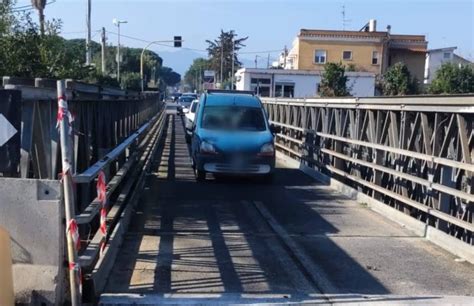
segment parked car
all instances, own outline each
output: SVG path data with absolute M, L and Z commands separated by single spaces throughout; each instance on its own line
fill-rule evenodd
M 194 99 L 189 108 L 184 110 L 183 111 L 185 115 L 185 121 L 186 133 L 185 138 L 186 136 L 186 142 L 189 143 L 191 142 L 192 130 L 192 128 L 194 124 L 195 114 L 199 104 L 199 99 Z
M 188 110 L 191 103 L 195 98 L 192 96 L 187 96 L 183 95 L 179 97 L 178 102 L 178 114 L 182 115 L 184 114 L 183 110 L 186 108 Z
M 173 93 L 169 96 L 172 98 L 173 102 L 177 102 L 179 98 L 182 94 L 177 92 Z
M 278 128 L 270 125 L 260 99 L 250 92 L 210 90 L 201 96 L 192 131 L 192 138 L 191 151 L 193 167 L 198 181 L 206 180 L 206 173 L 240 175 L 259 175 L 271 180 L 274 171 L 275 163 L 274 133 L 278 132 Z

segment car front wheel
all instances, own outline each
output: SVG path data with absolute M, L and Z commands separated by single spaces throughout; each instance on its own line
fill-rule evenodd
M 195 172 L 196 180 L 199 182 L 205 181 L 206 177 L 206 172 L 202 170 L 196 169 L 195 168 Z

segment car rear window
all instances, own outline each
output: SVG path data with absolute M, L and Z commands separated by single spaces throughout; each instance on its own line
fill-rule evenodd
M 214 130 L 230 130 L 253 131 L 262 131 L 266 130 L 265 118 L 261 108 L 237 106 L 206 106 L 203 111 L 202 128 Z
M 184 96 L 186 97 L 180 97 L 179 100 L 181 102 L 190 103 L 195 99 L 192 97 Z
M 195 113 L 198 105 L 200 103 L 193 103 L 191 106 L 191 110 L 190 111 L 191 113 Z

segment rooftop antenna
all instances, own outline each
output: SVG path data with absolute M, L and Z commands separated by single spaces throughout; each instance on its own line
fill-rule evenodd
M 341 10 L 342 16 L 342 29 L 345 30 L 347 25 L 349 24 L 351 20 L 346 19 L 346 13 L 345 4 L 343 4 L 342 7 L 342 12 Z

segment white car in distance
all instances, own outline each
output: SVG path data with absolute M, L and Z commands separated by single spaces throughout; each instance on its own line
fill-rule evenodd
M 197 110 L 199 105 L 199 99 L 194 99 L 189 107 L 190 108 L 185 108 L 184 107 L 183 112 L 185 115 L 185 123 L 186 133 L 185 138 L 186 136 L 186 142 L 190 142 L 192 134 L 192 129 L 194 124 L 195 116 Z

